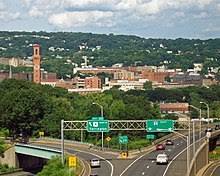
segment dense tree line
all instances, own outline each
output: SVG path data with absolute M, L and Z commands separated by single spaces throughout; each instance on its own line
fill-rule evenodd
M 36 134 L 40 131 L 45 131 L 46 134 L 57 138 L 60 134 L 60 125 L 61 119 L 68 120 L 87 120 L 94 116 L 100 116 L 100 107 L 92 103 L 95 102 L 101 104 L 104 108 L 104 117 L 111 120 L 116 119 L 130 119 L 134 120 L 162 118 L 159 109 L 159 102 L 187 102 L 203 109 L 203 116 L 206 116 L 206 111 L 205 107 L 201 106 L 199 102 L 204 101 L 210 105 L 211 112 L 210 117 L 218 118 L 220 115 L 220 86 L 213 86 L 209 88 L 199 87 L 192 87 L 168 90 L 162 89 L 148 89 L 144 91 L 133 90 L 126 92 L 121 91 L 115 88 L 100 94 L 89 94 L 84 96 L 74 93 L 69 93 L 64 89 L 47 86 L 38 85 L 30 82 L 19 80 L 10 79 L 0 82 L 0 128 L 8 128 L 11 136 L 20 134 L 21 133 L 28 136 Z M 194 113 L 195 116 L 199 114 Z
M 150 39 L 152 38 L 147 39 L 135 36 L 108 34 L 110 35 L 102 34 L 83 33 L 63 32 L 52 33 L 42 32 L 12 32 L 0 31 L 0 46 L 2 47 L 0 50 L 0 57 L 27 57 L 32 55 L 32 44 L 37 43 L 41 45 L 42 52 L 41 53 L 43 57 L 42 66 L 48 71 L 58 73 L 59 77 L 65 77 L 66 74 L 72 74 L 72 65 L 65 64 L 67 59 L 71 60 L 79 65 L 83 62 L 82 56 L 87 55 L 90 61 L 89 64 L 96 66 L 110 66 L 116 63 L 122 63 L 126 66 L 135 65 L 162 65 L 166 61 L 168 68 L 181 68 L 185 70 L 193 67 L 193 63 L 204 63 L 204 68 L 203 72 L 207 71 L 207 67 L 217 67 L 220 63 L 220 52 L 219 54 L 220 39 L 198 40 L 200 39 Z M 83 45 L 87 46 L 79 52 L 79 45 Z M 101 46 L 101 50 L 93 49 L 97 46 Z M 54 51 L 49 50 L 50 47 L 54 47 Z M 60 50 L 57 48 L 62 48 L 65 50 Z M 167 51 L 172 51 L 172 53 L 167 53 Z

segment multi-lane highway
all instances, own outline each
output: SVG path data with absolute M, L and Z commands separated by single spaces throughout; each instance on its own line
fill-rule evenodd
M 87 148 L 83 148 L 79 149 L 71 147 L 71 145 L 66 145 L 65 148 L 67 152 L 75 155 L 87 161 L 87 166 L 89 162 L 89 161 L 94 158 L 99 158 L 101 162 L 101 167 L 99 168 L 93 168 L 89 171 L 92 173 L 97 173 L 98 175 L 107 176 L 137 176 L 144 175 L 151 176 L 149 175 L 155 176 L 155 175 L 159 176 L 163 176 L 166 171 L 167 167 L 167 165 L 156 165 L 155 161 L 157 154 L 166 152 L 169 156 L 169 163 L 176 156 L 185 148 L 186 148 L 186 142 L 179 138 L 175 140 L 174 141 L 174 145 L 168 146 L 166 146 L 166 149 L 161 151 L 153 151 L 149 153 L 142 154 L 139 156 L 135 158 L 129 159 L 118 159 L 118 156 L 110 153 L 104 153 L 100 151 L 91 150 Z M 53 144 L 49 143 L 45 144 L 40 144 L 45 146 L 45 145 L 54 147 L 58 147 L 61 145 L 57 144 Z M 179 172 L 185 172 L 185 166 L 182 166 Z
M 172 145 L 166 146 L 165 150 L 161 150 L 157 151 L 155 150 L 148 154 L 145 154 L 140 156 L 121 173 L 120 176 L 139 176 L 143 175 L 150 176 L 156 176 L 154 175 L 160 176 L 164 176 L 168 165 L 157 165 L 155 161 L 156 161 L 156 156 L 160 153 L 166 153 L 169 157 L 169 162 L 170 162 L 185 148 L 186 148 L 186 143 L 184 140 L 180 139 L 176 139 L 174 142 L 174 145 Z M 186 166 L 182 166 L 181 170 L 180 170 L 177 172 L 185 173 Z
M 150 152 L 145 153 L 141 153 L 137 156 L 133 158 L 127 159 L 118 159 L 118 155 L 111 153 L 90 149 L 88 147 L 74 146 L 70 144 L 65 144 L 65 150 L 69 153 L 73 154 L 83 159 L 87 165 L 87 169 L 86 169 L 88 173 L 95 173 L 102 176 L 143 176 L 141 175 L 150 176 L 169 176 L 173 175 L 177 176 L 181 176 L 186 174 L 186 141 L 182 138 L 179 137 L 174 140 L 174 145 L 166 146 L 165 150 L 158 151 L 154 150 Z M 155 161 L 156 161 L 156 156 L 160 153 L 164 153 L 168 154 L 169 158 L 169 163 L 166 165 L 157 165 Z M 92 168 L 88 167 L 89 161 L 94 158 L 99 158 L 101 162 L 101 168 Z M 43 144 L 38 142 L 34 144 L 41 145 L 60 148 L 60 143 L 52 144 L 47 142 Z M 195 135 L 198 137 L 198 134 Z M 192 138 L 191 141 L 192 143 Z

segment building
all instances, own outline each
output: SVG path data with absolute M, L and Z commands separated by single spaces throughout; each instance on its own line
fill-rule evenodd
M 2 80 L 11 78 L 16 79 L 25 80 L 32 81 L 33 78 L 32 73 L 14 73 L 10 72 L 12 73 L 8 72 L 0 72 L 0 81 L 2 81 Z
M 164 113 L 172 112 L 183 113 L 188 113 L 189 111 L 189 104 L 187 103 L 160 103 L 160 111 Z
M 84 81 L 85 81 L 85 88 L 101 88 L 102 87 L 101 84 L 101 79 L 96 76 L 92 77 L 86 77 Z
M 41 75 L 40 64 L 41 60 L 40 53 L 40 45 L 36 44 L 34 44 L 33 47 L 33 65 L 34 63 L 33 72 L 33 82 L 38 83 L 42 82 L 41 81 Z
M 73 93 L 78 93 L 82 95 L 84 95 L 92 93 L 101 93 L 102 91 L 102 89 L 96 88 L 90 88 L 86 89 L 68 89 L 68 92 Z
M 113 73 L 121 70 L 121 68 L 110 68 L 98 67 L 96 68 L 74 68 L 73 71 L 74 74 L 77 72 L 88 74 L 92 74 L 97 75 L 99 73 L 104 73 L 113 74 Z
M 170 73 L 168 72 L 159 72 L 151 70 L 142 70 L 142 77 L 143 79 L 147 79 L 152 82 L 157 82 L 162 83 L 166 80 L 164 79 L 170 75 Z
M 125 70 L 122 70 L 118 72 L 114 72 L 114 79 L 117 80 L 134 80 L 135 76 L 134 77 L 134 72 L 129 71 Z
M 191 84 L 198 85 L 202 85 L 202 76 L 200 74 L 194 73 L 179 73 L 173 76 L 173 81 L 174 83 L 185 84 Z
M 108 83 L 108 86 L 104 87 L 105 90 L 107 90 L 115 86 L 119 87 L 119 89 L 125 91 L 137 89 L 139 90 L 143 90 L 144 88 L 144 84 L 145 82 L 141 80 L 142 81 L 136 81 L 120 80 L 113 80 Z

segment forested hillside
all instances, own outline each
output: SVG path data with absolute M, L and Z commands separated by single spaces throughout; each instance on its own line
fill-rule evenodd
M 148 39 L 132 36 L 108 34 L 109 35 L 103 34 L 79 33 L 65 32 L 49 33 L 45 32 L 10 32 L 2 31 L 0 34 L 0 57 L 22 57 L 26 58 L 32 56 L 32 44 L 37 43 L 41 44 L 42 50 L 43 61 L 42 63 L 44 68 L 49 71 L 58 72 L 61 76 L 65 69 L 69 72 L 72 70 L 73 65 L 65 64 L 67 59 L 79 65 L 83 62 L 82 56 L 88 56 L 89 64 L 96 66 L 110 66 L 116 63 L 122 63 L 126 66 L 131 65 L 160 65 L 164 64 L 168 66 L 168 68 L 176 68 L 176 67 L 185 69 L 193 67 L 193 63 L 204 63 L 204 71 L 208 67 L 215 67 L 220 65 L 220 39 L 198 40 L 200 39 L 177 39 L 173 40 L 169 39 Z

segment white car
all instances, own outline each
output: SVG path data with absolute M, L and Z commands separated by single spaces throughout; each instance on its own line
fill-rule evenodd
M 93 167 L 100 167 L 100 160 L 96 158 L 95 159 L 91 159 L 90 162 L 90 166 Z
M 156 163 L 159 164 L 167 164 L 168 162 L 168 158 L 167 154 L 163 153 L 165 154 L 158 154 L 156 159 Z

